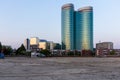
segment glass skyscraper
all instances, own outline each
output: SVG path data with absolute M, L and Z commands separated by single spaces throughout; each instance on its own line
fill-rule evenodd
M 74 50 L 74 8 L 73 4 L 66 4 L 62 6 L 62 35 L 61 33 L 62 37 L 62 48 L 68 50 Z
M 74 11 L 74 9 L 73 4 L 65 4 L 67 5 L 63 5 L 62 10 L 62 45 L 63 49 L 68 50 L 93 50 L 93 8 L 90 6 L 84 7 L 77 10 L 79 11 Z
M 87 7 L 80 8 L 76 13 L 76 27 L 75 25 L 76 29 L 75 32 L 77 33 L 75 34 L 76 36 L 76 49 L 79 50 L 92 50 L 93 48 L 93 8 L 91 6 L 87 6 Z

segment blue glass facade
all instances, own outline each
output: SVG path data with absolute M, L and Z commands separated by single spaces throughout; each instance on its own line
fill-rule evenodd
M 62 9 L 62 16 L 61 14 L 62 18 L 62 48 L 66 50 L 93 50 L 93 12 L 92 7 L 88 7 L 90 6 L 81 8 L 77 11 L 74 11 L 74 8 L 72 4 L 67 4 L 63 6 Z
M 66 50 L 73 50 L 74 48 L 74 8 L 72 4 L 66 4 L 68 5 L 64 5 L 62 8 L 62 48 Z
M 76 32 L 75 30 L 76 34 L 75 33 L 76 36 L 76 42 L 75 40 L 76 44 L 76 50 L 93 50 L 93 12 L 92 7 L 85 7 L 83 8 L 82 8 L 76 12 Z
M 82 22 L 81 17 L 81 13 L 77 11 L 75 13 L 75 49 L 77 50 L 81 50 L 81 46 L 82 40 L 81 41 L 82 37 L 82 32 L 81 27 L 82 29 L 81 22 Z

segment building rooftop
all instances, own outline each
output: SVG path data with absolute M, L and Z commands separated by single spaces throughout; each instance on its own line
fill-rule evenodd
M 86 7 L 79 8 L 78 11 L 92 11 L 93 9 L 93 7 L 91 6 L 84 6 Z
M 70 8 L 73 7 L 74 9 L 74 5 L 71 3 L 67 3 L 69 4 L 64 4 L 62 7 L 62 9 L 66 8 Z
M 47 40 L 41 39 L 40 38 L 40 42 L 47 42 Z

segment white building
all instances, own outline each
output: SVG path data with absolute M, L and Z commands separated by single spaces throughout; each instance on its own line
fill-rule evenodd
M 34 37 L 30 38 L 30 49 L 33 51 L 38 51 L 39 49 L 39 38 L 37 37 Z
M 39 49 L 47 49 L 47 41 L 45 40 L 40 40 L 39 45 Z
M 33 37 L 31 38 L 30 39 L 30 45 L 38 45 L 39 43 L 39 38 L 37 37 Z

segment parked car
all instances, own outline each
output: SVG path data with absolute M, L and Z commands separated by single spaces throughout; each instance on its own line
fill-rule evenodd
M 31 57 L 45 57 L 45 55 L 41 53 L 33 52 L 31 53 Z
M 44 54 L 40 53 L 39 52 L 39 57 L 46 57 Z
M 37 57 L 37 53 L 35 52 L 31 52 L 31 57 Z

